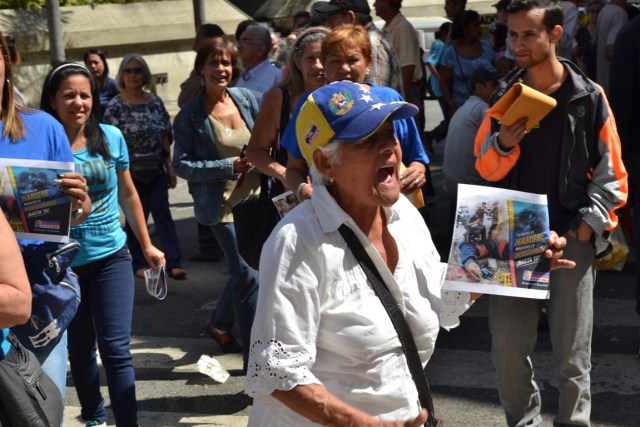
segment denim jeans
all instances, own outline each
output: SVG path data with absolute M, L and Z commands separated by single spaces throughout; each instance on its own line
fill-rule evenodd
M 137 426 L 137 409 L 134 371 L 132 357 L 130 353 L 130 342 L 134 292 L 134 282 L 131 266 L 131 256 L 126 246 L 114 254 L 101 260 L 73 268 L 80 280 L 82 300 L 77 313 L 68 330 L 68 345 L 72 376 L 81 406 L 81 415 L 84 420 L 106 421 L 107 417 L 104 407 L 104 401 L 100 392 L 99 371 L 96 359 L 96 342 L 106 375 L 108 390 L 117 427 Z
M 553 351 L 553 371 L 559 390 L 559 408 L 553 424 L 580 426 L 590 426 L 591 397 L 590 393 L 591 343 L 593 324 L 593 289 L 595 281 L 594 250 L 590 242 L 580 242 L 567 235 L 567 245 L 564 251 L 564 258 L 576 261 L 575 269 L 559 269 L 552 272 L 550 279 L 550 299 L 546 301 L 551 342 Z M 538 318 L 543 300 L 491 295 L 490 300 L 489 320 L 492 337 L 492 359 L 497 372 L 499 395 L 509 426 L 538 426 L 542 424 L 540 393 L 534 378 L 530 356 L 534 350 L 537 339 Z
M 211 227 L 225 256 L 230 276 L 211 315 L 211 320 L 217 329 L 229 332 L 237 321 L 243 351 L 243 360 L 246 368 L 250 344 L 251 330 L 255 314 L 258 292 L 258 273 L 245 262 L 239 253 L 233 223 L 220 223 Z
M 65 331 L 60 340 L 48 354 L 35 353 L 44 371 L 53 381 L 59 389 L 60 391 L 63 403 L 65 401 L 66 393 L 67 363 L 67 331 Z
M 205 255 L 219 255 L 221 252 L 217 241 L 210 226 L 202 224 L 197 221 L 197 232 L 199 247 L 199 253 Z
M 143 210 L 145 222 L 148 218 L 150 212 L 153 217 L 155 226 L 162 245 L 162 250 L 165 255 L 167 272 L 176 267 L 181 267 L 181 255 L 176 228 L 171 215 L 169 201 L 167 178 L 167 173 L 161 173 L 152 181 L 147 184 L 134 180 L 134 184 L 140 198 Z M 133 267 L 134 271 L 148 266 L 148 264 L 144 257 L 142 249 L 128 222 L 125 226 L 125 230 L 127 234 L 127 242 L 133 258 Z

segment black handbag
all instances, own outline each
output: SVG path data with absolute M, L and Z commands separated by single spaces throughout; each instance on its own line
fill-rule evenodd
M 428 410 L 428 418 L 425 427 L 444 427 L 443 419 L 435 417 L 433 402 L 429 384 L 419 356 L 418 350 L 409 326 L 392 295 L 375 265 L 354 233 L 347 225 L 343 224 L 339 227 L 339 231 L 362 268 L 390 318 L 400 340 L 412 378 L 417 388 L 421 406 Z
M 8 339 L 11 344 L 11 349 L 0 362 L 0 403 L 2 407 L 3 416 L 7 419 L 12 427 L 60 427 L 64 412 L 64 404 L 59 389 L 47 374 L 43 371 L 41 366 L 34 354 L 22 346 L 20 342 L 14 334 L 10 332 Z
M 130 157 L 130 164 L 129 168 L 132 178 L 136 181 L 146 184 L 150 183 L 160 175 L 163 171 L 163 167 L 164 161 L 159 155 L 155 154 L 145 155 Z
M 263 194 L 261 190 L 261 195 L 254 195 L 240 202 L 233 206 L 232 211 L 234 219 L 234 226 L 238 250 L 243 259 L 254 269 L 258 269 L 261 251 L 265 242 L 275 227 L 280 218 L 277 210 L 273 202 L 268 196 L 268 191 Z
M 261 173 L 261 188 L 260 195 L 253 195 L 233 206 L 232 211 L 237 244 L 239 252 L 248 265 L 257 270 L 263 245 L 279 221 L 280 215 L 271 199 L 286 190 L 280 181 Z M 289 121 L 290 103 L 288 89 L 281 88 L 283 96 L 280 123 L 280 133 L 283 133 Z M 272 154 L 273 159 L 284 165 L 286 164 L 287 154 L 285 149 L 281 147 L 277 139 L 273 145 Z

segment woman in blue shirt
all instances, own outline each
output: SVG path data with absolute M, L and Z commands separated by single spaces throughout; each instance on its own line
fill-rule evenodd
M 472 10 L 465 10 L 460 21 L 455 22 L 451 30 L 452 44 L 446 48 L 440 62 L 440 85 L 447 107 L 449 117 L 474 93 L 470 81 L 473 70 L 482 65 L 493 66 L 496 54 L 493 50 L 489 41 L 482 39 L 479 14 Z
M 0 105 L 0 157 L 7 159 L 18 159 L 72 162 L 73 158 L 67 138 L 61 125 L 49 115 L 40 111 L 28 109 L 16 102 L 13 84 L 13 70 L 10 58 L 9 49 L 4 36 L 0 34 Z M 67 331 L 60 331 L 58 335 L 41 347 L 35 353 L 44 370 L 57 385 L 64 401 L 66 387 Z M 78 173 L 65 173 L 59 184 L 69 199 L 76 214 L 72 219 L 71 225 L 77 225 L 86 218 L 91 208 L 91 202 L 87 194 L 86 180 Z M 20 239 L 20 244 L 25 246 L 38 245 L 52 251 L 59 247 L 59 243 Z M 41 303 L 36 299 L 32 302 L 34 306 Z M 8 342 L 3 342 L 3 346 L 8 346 Z
M 110 101 L 119 93 L 115 79 L 109 77 L 109 69 L 105 54 L 99 49 L 90 49 L 84 53 L 83 58 L 84 63 L 91 72 L 96 83 L 99 89 L 100 118 L 102 116 Z
M 77 168 L 86 177 L 94 206 L 88 219 L 80 225 L 72 228 L 71 236 L 80 242 L 82 246 L 72 265 L 80 280 L 82 300 L 75 318 L 69 328 L 68 347 L 72 376 L 82 408 L 81 415 L 89 426 L 104 426 L 107 418 L 99 386 L 99 373 L 95 352 L 96 342 L 106 372 L 108 388 L 116 424 L 123 427 L 137 426 L 137 412 L 134 371 L 130 349 L 130 340 L 134 293 L 134 282 L 131 265 L 132 258 L 127 246 L 127 237 L 119 221 L 119 204 L 139 243 L 148 265 L 155 267 L 165 264 L 164 254 L 152 245 L 146 226 L 140 201 L 128 169 L 129 163 L 127 147 L 121 132 L 113 126 L 100 124 L 93 103 L 99 99 L 96 85 L 88 69 L 76 63 L 62 63 L 47 74 L 42 93 L 41 108 L 51 114 L 62 124 L 70 142 Z

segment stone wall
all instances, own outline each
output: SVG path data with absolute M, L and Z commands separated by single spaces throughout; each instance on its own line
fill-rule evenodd
M 140 53 L 145 59 L 154 75 L 153 90 L 164 100 L 169 111 L 175 113 L 177 106 L 176 102 L 180 83 L 190 74 L 196 54 L 191 50 L 195 29 L 192 0 L 173 0 L 169 1 L 115 5 L 61 7 L 61 16 L 63 24 L 63 38 L 67 60 L 81 62 L 83 54 L 89 48 L 100 48 L 107 56 L 111 77 L 115 77 L 121 58 L 130 53 Z M 2 10 L 0 14 L 0 29 L 15 36 L 18 49 L 22 57 L 22 63 L 16 67 L 16 85 L 26 96 L 30 106 L 38 107 L 42 85 L 50 63 L 47 19 L 45 10 Z M 225 0 L 207 0 L 205 7 L 207 22 L 218 23 L 227 34 L 233 34 L 238 23 L 249 17 Z

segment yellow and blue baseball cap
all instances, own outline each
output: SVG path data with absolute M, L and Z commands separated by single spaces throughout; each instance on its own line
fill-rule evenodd
M 308 165 L 312 163 L 313 152 L 318 148 L 322 147 L 333 141 L 360 141 L 373 135 L 386 120 L 397 120 L 414 116 L 418 111 L 418 107 L 407 102 L 399 101 L 384 103 L 373 94 L 363 85 L 349 81 L 338 81 L 322 87 L 311 93 L 301 108 L 296 123 L 296 135 L 301 153 Z

